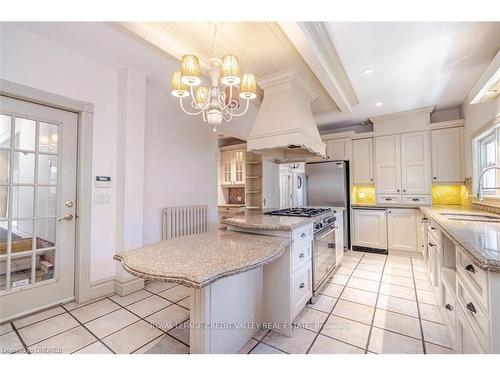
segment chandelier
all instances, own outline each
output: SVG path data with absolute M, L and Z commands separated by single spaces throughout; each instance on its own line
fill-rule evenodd
M 208 74 L 209 86 L 202 85 L 199 57 L 192 55 L 184 55 L 181 60 L 181 69 L 174 72 L 172 76 L 171 87 L 172 95 L 179 98 L 180 107 L 186 114 L 194 116 L 201 114 L 203 121 L 212 126 L 214 133 L 223 121 L 230 122 L 232 118 L 244 115 L 248 110 L 250 100 L 256 98 L 256 82 L 254 74 L 245 74 L 241 75 L 238 57 L 232 54 L 227 54 L 221 59 L 213 56 L 208 62 Z M 217 27 L 215 27 L 214 36 L 214 56 L 216 56 L 216 39 Z M 240 98 L 246 101 L 244 109 L 240 109 Z M 183 98 L 188 98 L 187 109 Z

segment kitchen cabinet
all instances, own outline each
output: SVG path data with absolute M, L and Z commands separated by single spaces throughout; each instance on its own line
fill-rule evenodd
M 387 232 L 386 209 L 353 209 L 354 235 L 354 245 L 356 246 L 387 250 Z
M 457 347 L 459 353 L 466 354 L 482 354 L 484 353 L 472 329 L 468 323 L 460 307 L 459 309 L 458 307 L 456 320 L 457 326 L 456 332 L 457 338 Z
M 399 135 L 390 135 L 388 136 L 380 136 L 375 138 L 375 157 L 376 179 L 376 193 L 381 195 L 400 194 L 401 190 L 401 164 L 400 160 L 401 154 L 400 150 L 401 146 Z
M 394 250 L 412 252 L 417 252 L 417 214 L 416 209 L 401 209 L 397 209 L 388 209 L 387 214 L 388 250 Z
M 350 138 L 340 138 L 338 139 L 331 139 L 326 141 L 326 155 L 329 160 L 350 160 L 350 153 L 352 141 Z
M 266 160 L 262 160 L 262 208 L 279 208 L 280 199 L 279 174 L 279 164 Z
M 234 150 L 225 150 L 221 151 L 221 185 L 226 186 L 231 186 L 238 185 L 243 186 L 245 183 L 245 149 L 238 149 Z
M 344 255 L 344 240 L 343 227 L 344 229 L 343 220 L 344 215 L 342 211 L 335 214 L 336 219 L 335 224 L 335 252 L 336 256 L 335 263 L 335 267 L 338 267 L 341 263 L 343 259 Z
M 432 166 L 432 183 L 450 183 L 463 182 L 463 159 L 462 155 L 463 145 L 463 127 L 452 127 L 454 128 L 436 129 L 431 131 Z
M 353 157 L 352 155 L 353 183 L 355 185 L 370 184 L 374 184 L 373 161 L 373 138 L 366 138 L 364 139 L 359 139 L 353 140 Z

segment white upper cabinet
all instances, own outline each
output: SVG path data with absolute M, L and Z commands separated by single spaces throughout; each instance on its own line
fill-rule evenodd
M 221 184 L 224 185 L 228 185 L 232 184 L 233 179 L 232 164 L 232 151 L 222 151 L 221 154 Z
M 461 151 L 463 148 L 463 127 L 453 127 L 455 128 L 450 128 L 431 130 L 432 160 L 432 182 L 440 182 L 444 183 L 463 182 L 462 161 L 462 156 Z
M 401 135 L 401 189 L 402 194 L 431 194 L 430 169 L 430 159 L 429 134 L 426 130 L 422 132 L 406 133 Z
M 400 155 L 401 157 L 400 135 L 391 135 L 387 136 L 375 137 L 375 158 L 376 180 L 376 190 L 377 194 L 400 194 L 401 190 L 401 168 Z
M 221 185 L 245 185 L 245 149 L 238 149 L 236 150 L 227 150 L 221 151 Z
M 366 138 L 364 139 L 359 139 L 353 140 L 353 153 L 352 157 L 353 169 L 353 184 L 357 185 L 366 184 L 374 184 L 373 161 L 373 138 Z
M 331 139 L 326 141 L 326 155 L 329 160 L 350 160 L 350 152 L 352 139 L 348 138 L 341 138 L 339 139 Z
M 388 250 L 395 250 L 413 252 L 417 251 L 417 209 L 389 209 L 387 215 L 388 241 Z

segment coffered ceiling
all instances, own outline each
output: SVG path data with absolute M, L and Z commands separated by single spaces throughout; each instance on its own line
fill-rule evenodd
M 129 31 L 178 59 L 185 54 L 195 54 L 205 63 L 214 55 L 214 29 L 217 24 L 217 35 L 215 49 L 218 57 L 228 53 L 237 55 L 240 59 L 240 65 L 242 72 L 252 72 L 258 79 L 293 68 L 297 70 L 318 97 L 312 104 L 312 111 L 316 114 L 326 112 L 338 112 L 338 106 L 329 94 L 279 25 L 274 22 L 230 22 L 218 24 L 203 22 L 129 22 L 120 24 Z

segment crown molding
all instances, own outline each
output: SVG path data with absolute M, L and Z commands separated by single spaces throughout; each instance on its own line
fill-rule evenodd
M 372 117 L 369 118 L 374 124 L 378 122 L 382 122 L 397 119 L 420 115 L 428 114 L 429 115 L 435 110 L 435 106 L 427 106 L 429 107 L 424 107 L 411 110 L 393 113 Z

